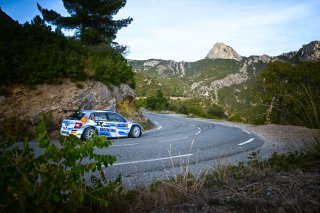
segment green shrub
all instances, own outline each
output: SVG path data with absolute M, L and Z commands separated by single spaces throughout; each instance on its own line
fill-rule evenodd
M 224 110 L 219 106 L 214 104 L 207 110 L 207 112 L 208 114 L 218 118 L 224 118 L 225 116 Z
M 146 107 L 151 110 L 161 111 L 170 109 L 169 108 L 169 104 L 168 100 L 163 94 L 161 90 L 158 90 L 154 96 L 147 97 L 146 102 Z
M 29 85 L 31 86 L 44 83 L 53 84 L 59 84 L 66 78 L 76 81 L 81 81 L 93 78 L 106 84 L 111 84 L 118 85 L 121 83 L 126 83 L 133 87 L 135 86 L 133 68 L 128 65 L 126 59 L 117 51 L 109 45 L 102 45 L 91 47 L 81 45 L 80 41 L 75 40 L 66 37 L 58 30 L 54 32 L 38 15 L 30 23 L 26 22 L 23 26 L 16 23 L 5 22 L 0 18 L 0 25 L 6 27 L 0 29 L 0 83 L 8 85 L 18 83 Z
M 188 115 L 189 114 L 189 110 L 188 107 L 184 104 L 182 104 L 177 107 L 177 112 L 183 114 Z
M 146 108 L 147 106 L 147 99 L 143 98 L 141 99 L 139 99 L 135 100 L 135 105 L 137 110 L 140 108 Z
M 30 124 L 26 121 L 24 121 L 16 117 L 9 117 L 11 118 L 6 118 L 2 123 L 0 127 L 0 147 L 5 147 L 17 141 L 23 141 L 25 137 L 26 138 L 31 138 L 34 134 L 32 130 L 30 130 Z
M 272 123 L 286 124 L 301 125 L 313 128 L 319 128 L 320 126 L 319 118 L 320 110 L 320 91 L 319 87 L 320 83 L 320 62 L 315 63 L 307 62 L 294 65 L 279 62 L 275 62 L 268 65 L 266 69 L 260 74 L 256 87 L 257 94 L 262 97 L 262 101 L 265 105 L 270 106 L 270 112 L 268 116 Z
M 233 122 L 242 122 L 243 120 L 240 115 L 236 114 L 231 116 L 226 120 Z
M 0 208 L 1 212 L 16 212 L 22 211 L 31 212 L 47 210 L 53 211 L 57 210 L 68 211 L 75 211 L 80 207 L 84 205 L 94 205 L 107 206 L 109 201 L 105 198 L 120 187 L 120 177 L 112 182 L 107 180 L 104 173 L 103 166 L 107 167 L 116 160 L 115 156 L 107 155 L 99 155 L 94 152 L 94 147 L 101 148 L 107 147 L 112 143 L 104 138 L 94 137 L 92 140 L 84 142 L 72 135 L 68 138 L 62 137 L 60 140 L 60 146 L 56 146 L 48 140 L 47 133 L 43 116 L 38 124 L 37 129 L 39 143 L 39 147 L 44 149 L 44 153 L 38 156 L 29 148 L 28 141 L 24 141 L 22 150 L 16 148 L 4 150 L 0 155 L 0 188 L 1 192 L 0 203 Z M 88 179 L 89 175 L 92 178 Z

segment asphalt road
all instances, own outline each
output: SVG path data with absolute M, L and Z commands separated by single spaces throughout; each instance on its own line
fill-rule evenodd
M 263 141 L 253 134 L 235 127 L 227 126 L 222 123 L 204 119 L 195 119 L 183 117 L 173 114 L 144 113 L 144 116 L 148 118 L 156 124 L 158 128 L 146 132 L 139 138 L 114 139 L 112 146 L 102 150 L 95 150 L 100 154 L 112 154 L 117 156 L 117 161 L 111 166 L 105 169 L 108 177 L 113 178 L 121 173 L 124 185 L 130 188 L 140 185 L 147 184 L 154 180 L 159 180 L 174 176 L 188 169 L 193 175 L 197 176 L 201 174 L 204 170 L 213 168 L 219 164 L 232 163 L 246 159 L 249 153 L 262 145 Z
M 163 180 L 180 174 L 186 170 L 190 172 L 196 177 L 202 174 L 205 170 L 210 169 L 222 164 L 231 164 L 239 161 L 246 160 L 249 154 L 261 146 L 264 142 L 255 135 L 251 133 L 223 123 L 205 119 L 188 118 L 173 114 L 160 114 L 147 112 L 143 114 L 158 126 L 154 129 L 143 133 L 142 137 L 138 138 L 134 138 L 112 139 L 113 144 L 109 147 L 95 150 L 97 154 L 105 154 L 116 155 L 117 161 L 111 166 L 105 168 L 105 173 L 108 178 L 114 179 L 121 173 L 124 186 L 130 189 L 142 185 L 146 185 L 155 180 Z M 35 150 L 36 155 L 42 154 L 43 150 L 39 149 L 38 144 L 31 142 L 29 146 Z M 15 145 L 22 148 L 22 142 Z

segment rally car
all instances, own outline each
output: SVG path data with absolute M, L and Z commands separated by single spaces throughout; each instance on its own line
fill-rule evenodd
M 105 136 L 109 138 L 127 137 L 131 137 L 136 138 L 142 136 L 142 129 L 140 124 L 133 122 L 129 121 L 118 113 L 112 111 L 102 110 L 84 110 L 76 112 L 66 119 L 63 120 L 62 125 L 60 130 L 60 134 L 64 136 L 68 136 L 72 134 L 80 138 L 85 141 L 91 138 L 95 134 L 102 136 Z

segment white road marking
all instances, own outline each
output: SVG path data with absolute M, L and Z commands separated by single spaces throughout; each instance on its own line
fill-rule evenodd
M 176 141 L 179 140 L 186 139 L 189 137 L 181 137 L 183 138 L 179 138 L 166 140 L 159 141 L 159 143 L 166 142 Z
M 242 131 L 248 134 L 251 134 L 249 131 L 243 130 Z
M 199 131 L 194 135 L 197 135 L 201 133 L 201 128 L 197 127 Z
M 250 138 L 250 139 L 244 142 L 237 144 L 240 146 L 251 142 L 255 139 L 254 138 Z
M 158 130 L 162 128 L 161 124 L 160 126 L 158 122 L 154 121 L 155 124 L 158 125 L 158 129 L 157 127 Z
M 185 157 L 189 157 L 193 155 L 194 154 L 183 154 L 185 155 L 170 156 L 172 157 L 157 158 L 153 159 L 142 160 L 127 162 L 116 163 L 112 165 L 114 166 L 124 165 L 133 164 L 143 163 L 150 162 L 159 161 L 172 159 Z M 101 166 L 104 167 L 104 165 Z
M 133 146 L 138 144 L 140 143 L 133 143 L 131 144 L 125 144 L 113 145 L 110 147 L 114 146 L 112 147 L 118 147 L 129 146 Z

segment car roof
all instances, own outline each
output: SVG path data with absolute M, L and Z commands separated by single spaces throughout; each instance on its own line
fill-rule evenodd
M 113 112 L 114 114 L 114 111 L 110 110 L 82 110 L 80 111 L 88 115 L 95 112 Z
M 91 112 L 89 113 L 94 112 L 115 112 L 111 110 L 81 110 L 81 112 Z

